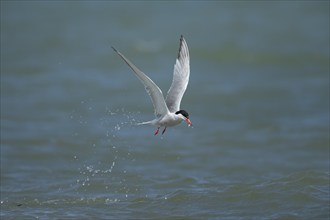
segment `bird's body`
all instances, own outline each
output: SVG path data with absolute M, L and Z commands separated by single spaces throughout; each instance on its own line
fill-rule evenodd
M 154 108 L 156 118 L 150 121 L 139 123 L 140 125 L 145 124 L 150 124 L 156 126 L 157 128 L 155 135 L 158 134 L 160 127 L 165 127 L 162 133 L 166 132 L 166 128 L 180 124 L 184 119 L 190 127 L 192 124 L 189 118 L 189 114 L 184 110 L 180 110 L 180 104 L 184 93 L 187 87 L 189 79 L 190 72 L 189 59 L 189 54 L 188 47 L 182 35 L 180 39 L 180 44 L 179 53 L 174 66 L 173 79 L 171 86 L 169 90 L 165 99 L 159 87 L 146 75 L 141 71 L 130 61 L 127 58 L 114 48 L 114 50 L 128 65 L 134 72 L 135 74 L 144 85 L 146 90 L 150 96 L 152 100 Z
M 145 124 L 150 124 L 159 127 L 170 127 L 175 126 L 181 123 L 183 119 L 175 114 L 176 113 L 169 113 L 159 118 L 156 118 L 150 121 L 139 123 L 140 125 Z

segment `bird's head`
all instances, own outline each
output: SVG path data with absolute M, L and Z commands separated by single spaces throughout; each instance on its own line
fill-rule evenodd
M 178 110 L 180 111 L 175 112 L 175 114 L 182 118 L 184 120 L 185 120 L 188 125 L 188 126 L 192 126 L 192 122 L 190 121 L 188 112 L 184 110 Z

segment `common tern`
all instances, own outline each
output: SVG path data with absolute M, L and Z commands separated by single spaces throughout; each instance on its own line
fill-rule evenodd
M 141 125 L 148 124 L 153 125 L 157 127 L 157 129 L 153 135 L 157 135 L 161 127 L 164 127 L 162 134 L 165 134 L 166 128 L 180 124 L 184 120 L 190 127 L 193 123 L 190 121 L 188 112 L 184 110 L 180 109 L 180 104 L 183 96 L 188 84 L 190 72 L 189 59 L 189 52 L 187 44 L 183 36 L 181 34 L 179 52 L 174 66 L 173 79 L 170 89 L 169 89 L 165 100 L 161 90 L 150 78 L 141 71 L 129 60 L 126 57 L 113 47 L 112 48 L 126 63 L 134 72 L 137 77 L 143 84 L 147 92 L 151 98 L 154 108 L 154 113 L 156 118 L 150 121 L 140 123 L 137 125 Z

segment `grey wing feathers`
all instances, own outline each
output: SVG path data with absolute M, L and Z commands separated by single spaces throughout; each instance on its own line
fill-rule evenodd
M 167 106 L 170 112 L 175 112 L 179 110 L 180 110 L 180 104 L 183 96 L 188 84 L 189 80 L 190 71 L 189 60 L 189 52 L 187 44 L 182 35 L 180 39 L 180 44 L 179 53 L 174 66 L 173 79 L 171 86 L 167 94 L 166 101 Z
M 115 52 L 121 57 L 134 72 L 135 74 L 144 85 L 146 90 L 151 98 L 154 108 L 156 117 L 160 117 L 168 113 L 168 109 L 165 102 L 164 97 L 161 90 L 160 89 L 150 78 L 141 71 L 130 61 L 122 54 L 113 47 L 112 47 Z

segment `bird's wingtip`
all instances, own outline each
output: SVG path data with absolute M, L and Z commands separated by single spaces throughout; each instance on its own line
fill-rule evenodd
M 177 58 L 178 59 L 180 59 L 181 53 L 182 48 L 185 43 L 186 45 L 185 40 L 182 34 L 181 33 L 180 41 L 179 52 Z
M 111 47 L 115 52 L 119 52 L 112 46 Z

